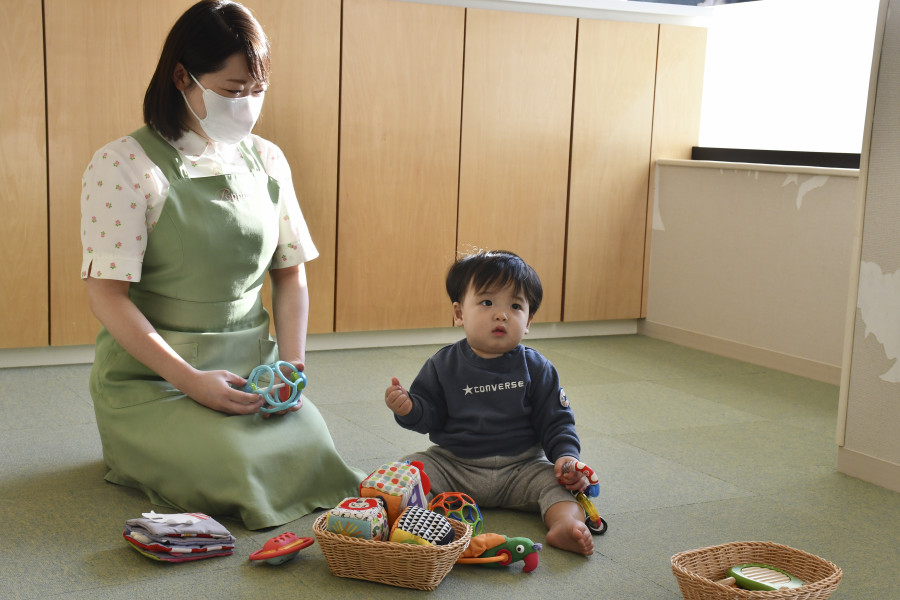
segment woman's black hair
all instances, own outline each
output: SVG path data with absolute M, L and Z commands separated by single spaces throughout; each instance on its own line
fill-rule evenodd
M 452 302 L 461 302 L 470 286 L 477 292 L 494 287 L 504 287 L 511 284 L 517 294 L 521 294 L 527 300 L 529 308 L 529 316 L 533 316 L 540 306 L 543 294 L 541 282 L 535 270 L 517 255 L 508 251 L 498 250 L 496 251 L 483 251 L 461 257 L 449 269 L 446 280 L 446 290 Z
M 221 70 L 229 57 L 238 52 L 245 56 L 250 74 L 257 82 L 268 84 L 270 68 L 269 44 L 265 33 L 250 11 L 240 4 L 226 0 L 201 0 L 188 9 L 175 23 L 167 37 L 155 71 L 144 96 L 143 115 L 145 123 L 154 127 L 161 135 L 172 140 L 180 139 L 186 128 L 186 102 L 174 82 L 174 72 L 178 63 L 196 77 Z

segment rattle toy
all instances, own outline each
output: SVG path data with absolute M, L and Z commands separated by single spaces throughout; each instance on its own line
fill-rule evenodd
M 285 361 L 277 361 L 270 365 L 264 364 L 253 369 L 247 379 L 247 383 L 242 391 L 260 394 L 268 405 L 260 408 L 262 412 L 271 413 L 285 410 L 297 405 L 300 401 L 301 392 L 307 385 L 307 376 L 292 364 Z M 290 372 L 290 381 L 281 368 L 286 367 Z M 277 396 L 271 393 L 278 389 Z M 289 392 L 285 395 L 285 388 L 289 388 Z M 282 381 L 276 384 L 276 378 Z
M 582 491 L 572 491 L 576 501 L 581 505 L 585 512 L 586 516 L 585 523 L 593 534 L 600 535 L 604 534 L 608 528 L 608 524 L 599 515 L 595 507 L 586 494 Z M 588 478 L 589 484 L 587 491 L 591 497 L 595 497 L 599 495 L 599 478 L 589 466 L 582 462 L 573 460 L 568 462 L 564 465 L 562 470 L 563 474 L 576 470 L 580 471 Z
M 298 552 L 314 543 L 314 538 L 306 537 L 300 538 L 291 532 L 286 532 L 271 539 L 266 542 L 263 548 L 251 554 L 248 558 L 253 561 L 265 560 L 268 564 L 277 565 L 281 565 L 294 557 Z
M 732 567 L 728 572 L 729 578 L 720 582 L 727 584 L 732 580 L 737 587 L 748 590 L 757 591 L 772 591 L 784 588 L 798 588 L 804 585 L 803 581 L 778 568 L 769 565 L 758 563 L 748 563 Z
M 475 501 L 469 495 L 459 492 L 445 492 L 435 496 L 428 504 L 428 509 L 443 515 L 448 518 L 452 518 L 468 524 L 472 527 L 472 537 L 478 536 L 483 528 L 483 517 Z
M 494 533 L 487 533 L 472 537 L 469 545 L 457 561 L 458 564 L 482 564 L 486 566 L 507 566 L 520 560 L 524 562 L 523 572 L 530 572 L 537 568 L 539 561 L 538 553 L 542 548 L 542 544 L 533 542 L 529 538 L 521 537 L 509 538 L 503 535 Z

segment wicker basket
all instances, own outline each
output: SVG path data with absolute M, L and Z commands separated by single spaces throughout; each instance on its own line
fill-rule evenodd
M 731 600 L 742 599 L 777 600 L 784 599 L 799 600 L 828 599 L 837 587 L 842 577 L 842 570 L 829 561 L 797 549 L 771 542 L 735 542 L 678 553 L 671 558 L 672 568 L 685 600 Z M 748 591 L 715 582 L 727 577 L 727 572 L 731 567 L 747 563 L 763 563 L 783 570 L 806 582 L 802 587 L 789 589 L 785 588 L 772 591 Z
M 454 565 L 461 554 L 468 547 L 471 537 L 471 526 L 455 519 L 448 519 L 455 532 L 455 540 L 446 545 L 429 546 L 362 539 L 331 533 L 324 528 L 327 514 L 323 514 L 313 523 L 313 532 L 322 549 L 330 569 L 335 576 L 366 580 L 401 587 L 432 591 L 436 588 Z

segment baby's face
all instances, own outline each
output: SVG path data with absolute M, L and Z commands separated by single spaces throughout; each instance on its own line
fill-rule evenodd
M 520 344 L 531 323 L 528 301 L 522 295 L 517 293 L 511 284 L 504 287 L 499 287 L 476 291 L 470 286 L 462 301 L 454 303 L 454 325 L 463 327 L 469 344 L 477 355 L 486 358 L 496 358 L 508 352 Z

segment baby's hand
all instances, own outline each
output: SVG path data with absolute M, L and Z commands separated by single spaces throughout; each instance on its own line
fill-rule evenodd
M 578 460 L 573 457 L 569 456 L 561 456 L 555 463 L 554 467 L 555 475 L 559 482 L 568 489 L 574 491 L 583 491 L 589 486 L 589 482 L 583 473 L 574 468 Z
M 408 414 L 412 411 L 413 405 L 412 401 L 405 389 L 400 384 L 398 379 L 395 376 L 392 380 L 392 385 L 387 388 L 385 392 L 385 401 L 387 405 L 393 412 L 399 416 L 404 416 Z

